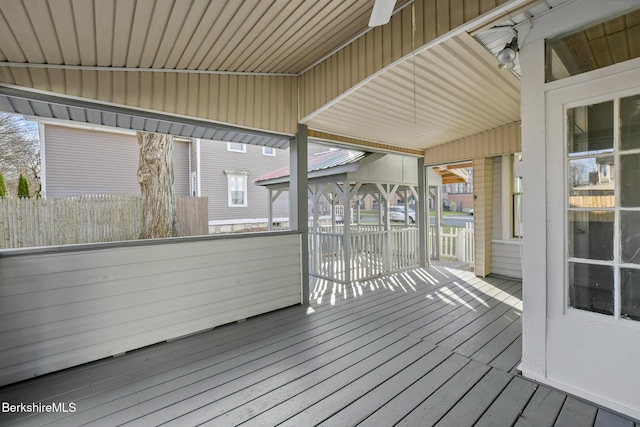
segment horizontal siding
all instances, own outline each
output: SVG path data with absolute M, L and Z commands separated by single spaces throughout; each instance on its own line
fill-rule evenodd
M 190 143 L 186 141 L 176 140 L 174 138 L 173 155 L 174 181 L 174 190 L 176 195 L 190 195 L 189 190 L 189 147 Z
M 493 199 L 493 159 L 484 158 L 473 161 L 474 206 L 474 243 L 475 265 L 474 270 L 478 276 L 484 277 L 491 273 L 491 260 L 492 256 L 491 249 Z
M 503 219 L 509 222 L 503 224 L 502 211 L 502 157 L 493 157 L 493 187 L 492 191 L 493 197 L 492 228 L 492 239 L 502 239 L 502 231 L 503 227 L 510 228 L 510 218 Z
M 80 195 L 109 194 L 140 194 L 140 188 L 137 178 L 138 161 L 139 157 L 137 137 L 132 135 L 58 126 L 46 124 L 45 128 L 46 164 L 46 195 L 50 197 L 66 197 Z M 188 166 L 188 142 L 174 141 L 174 182 L 176 195 L 189 195 Z
M 158 245 L 0 257 L 0 351 L 3 356 L 0 362 L 0 384 L 6 384 L 117 354 L 301 302 L 300 237 L 296 234 L 289 234 L 186 242 Z
M 516 278 L 522 278 L 521 253 L 521 242 L 517 241 L 511 242 L 506 242 L 492 241 L 492 248 L 491 272 L 498 275 Z
M 459 0 L 455 1 L 431 0 L 416 0 L 413 7 L 407 7 L 393 16 L 388 24 L 374 28 L 304 73 L 301 77 L 300 103 L 301 109 L 301 117 L 307 116 L 367 78 L 406 55 L 450 31 L 506 2 L 508 0 Z M 412 28 L 415 21 L 415 33 L 412 35 Z M 415 9 L 415 17 L 411 12 Z
M 213 221 L 219 221 L 241 219 L 266 219 L 268 215 L 268 192 L 265 187 L 255 185 L 254 180 L 268 173 L 289 165 L 289 150 L 276 149 L 276 156 L 264 156 L 261 146 L 246 145 L 246 153 L 227 151 L 227 143 L 218 141 L 201 140 L 201 194 L 209 198 L 209 219 Z M 248 171 L 247 187 L 247 207 L 228 207 L 228 180 L 224 170 L 233 170 Z M 282 194 L 275 205 L 273 214 L 274 218 L 288 217 L 288 197 Z
M 281 76 L 245 76 L 156 72 L 94 71 L 0 67 L 0 82 L 62 94 L 162 112 L 227 123 L 240 126 L 290 134 L 295 134 L 297 127 L 297 77 Z
M 507 125 L 454 141 L 432 147 L 425 150 L 425 164 L 430 165 L 435 165 L 450 162 L 496 156 L 514 153 L 522 151 L 521 134 L 522 134 L 520 121 Z

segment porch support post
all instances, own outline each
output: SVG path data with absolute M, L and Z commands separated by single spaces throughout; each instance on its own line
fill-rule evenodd
M 481 158 L 473 160 L 473 171 L 474 199 L 474 271 L 477 276 L 482 277 L 486 277 L 491 271 L 492 247 L 491 248 L 492 231 L 493 189 L 493 158 Z
M 307 194 L 308 188 L 307 155 L 308 141 L 307 137 L 308 133 L 307 126 L 302 124 L 298 124 L 298 131 L 295 137 L 290 141 L 290 160 L 289 219 L 290 229 L 296 231 L 300 234 L 301 242 L 301 302 L 304 306 L 309 303 L 309 264 L 308 241 L 308 207 Z
M 427 176 L 425 172 L 424 157 L 420 157 L 418 160 L 418 184 L 416 202 L 416 220 L 418 227 L 418 239 L 419 261 L 419 268 L 425 268 L 429 265 L 428 252 L 428 240 L 429 218 L 426 214 L 428 211 L 428 206 L 425 204 L 428 203 L 427 190 L 428 183 L 426 182 Z
M 351 283 L 351 262 L 350 264 L 351 256 L 350 240 L 351 228 L 351 200 L 350 185 L 348 181 L 343 182 L 344 189 L 342 194 L 343 198 L 344 211 L 343 218 L 343 236 L 344 262 L 345 272 L 344 279 L 346 284 Z

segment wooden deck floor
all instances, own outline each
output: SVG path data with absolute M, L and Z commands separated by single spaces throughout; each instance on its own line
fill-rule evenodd
M 273 426 L 341 426 L 472 426 L 634 426 L 634 422 L 517 376 L 515 369 L 521 357 L 521 283 L 500 278 L 479 279 L 471 273 L 439 265 L 425 270 L 414 270 L 370 281 L 354 287 L 317 281 L 310 307 L 293 307 L 187 337 L 5 387 L 0 390 L 0 402 L 21 403 L 75 403 L 75 413 L 0 414 L 0 425 L 100 425 L 150 425 Z

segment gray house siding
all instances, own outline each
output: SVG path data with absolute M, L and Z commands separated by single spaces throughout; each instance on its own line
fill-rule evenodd
M 209 217 L 210 221 L 239 220 L 266 220 L 268 213 L 268 192 L 264 187 L 255 185 L 253 181 L 259 177 L 289 164 L 289 155 L 288 150 L 276 149 L 276 156 L 265 156 L 261 146 L 246 145 L 246 152 L 227 151 L 227 142 L 201 140 L 200 145 L 201 186 L 202 196 L 209 196 Z M 247 183 L 247 207 L 228 207 L 228 182 L 226 170 L 242 171 L 248 172 Z M 275 204 L 273 214 L 274 218 L 288 217 L 288 197 L 281 195 Z
M 174 190 L 176 195 L 190 195 L 189 174 L 189 164 L 190 160 L 189 155 L 189 148 L 190 142 L 187 141 L 174 139 L 173 155 L 174 177 Z
M 200 172 L 200 196 L 209 196 L 209 220 L 218 223 L 248 221 L 265 221 L 268 216 L 268 193 L 265 188 L 252 184 L 256 178 L 287 165 L 289 161 L 288 150 L 277 149 L 275 157 L 264 155 L 262 147 L 246 145 L 246 153 L 227 151 L 227 142 L 200 140 L 200 158 L 198 163 L 197 141 L 174 139 L 174 184 L 177 195 L 195 195 L 190 172 Z M 90 194 L 141 194 L 137 178 L 138 156 L 138 145 L 136 137 L 130 134 L 45 124 L 46 182 L 45 195 L 49 197 L 65 197 Z M 247 207 L 228 207 L 228 182 L 225 170 L 248 171 L 247 188 Z M 274 218 L 288 218 L 288 195 L 283 193 L 276 201 L 273 214 Z
M 48 197 L 66 197 L 93 194 L 140 194 L 140 188 L 137 179 L 138 157 L 138 147 L 137 138 L 133 135 L 85 129 L 71 128 L 46 124 L 44 133 L 45 137 L 46 167 L 46 187 L 43 193 Z M 174 146 L 174 182 L 176 195 L 189 195 L 188 169 L 189 165 L 189 147 L 187 142 L 176 140 Z

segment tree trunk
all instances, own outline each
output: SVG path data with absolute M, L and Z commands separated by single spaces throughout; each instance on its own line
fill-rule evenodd
M 142 227 L 140 239 L 175 237 L 180 236 L 179 228 L 176 213 L 176 204 L 175 200 L 173 166 L 172 162 L 173 138 L 168 135 L 145 132 L 137 132 L 139 147 L 139 165 L 137 174 L 142 194 Z

